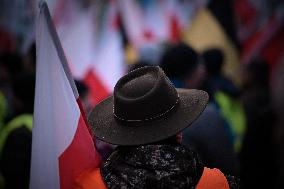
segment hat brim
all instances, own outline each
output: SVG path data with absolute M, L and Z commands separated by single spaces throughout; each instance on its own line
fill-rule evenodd
M 113 114 L 113 96 L 111 96 L 99 103 L 91 112 L 88 117 L 88 120 L 93 130 L 95 136 L 101 140 L 111 144 L 122 145 L 138 145 L 147 144 L 163 140 L 176 134 L 181 131 L 185 128 L 191 125 L 192 122 L 198 118 L 205 108 L 208 102 L 209 97 L 207 93 L 203 91 L 194 89 L 176 89 L 179 95 L 180 101 L 176 108 L 170 113 L 166 116 L 154 120 L 148 121 L 139 121 L 131 122 L 121 121 L 116 119 Z

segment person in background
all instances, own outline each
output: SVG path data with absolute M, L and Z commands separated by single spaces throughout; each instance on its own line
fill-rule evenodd
M 241 182 L 242 188 L 275 188 L 277 175 L 278 169 L 277 171 L 276 147 L 274 139 L 274 133 L 276 125 L 276 114 L 272 106 L 272 103 L 269 85 L 269 64 L 260 59 L 256 59 L 246 66 L 244 68 L 243 79 L 244 77 L 243 85 L 242 100 L 243 102 L 247 120 L 247 127 L 243 142 L 242 149 L 240 154 L 241 164 Z
M 239 153 L 241 148 L 244 133 L 245 133 L 246 124 L 246 119 L 244 111 L 243 106 L 240 100 L 240 91 L 233 82 L 229 78 L 224 75 L 222 71 L 224 60 L 224 55 L 221 49 L 215 48 L 210 48 L 202 52 L 201 57 L 205 67 L 205 81 L 203 82 L 202 89 L 208 92 L 210 96 L 210 102 L 212 102 L 218 110 L 225 120 L 226 125 L 226 129 L 234 146 L 236 153 Z
M 172 45 L 167 48 L 162 55 L 159 64 L 171 81 L 176 87 L 189 88 L 199 87 L 200 85 L 203 81 L 204 75 L 203 66 L 198 63 L 199 55 L 195 52 L 196 51 L 186 44 L 182 42 L 175 45 Z M 189 79 L 191 82 L 190 84 L 188 81 Z
M 276 150 L 276 156 L 278 172 L 277 176 L 275 180 L 276 180 L 275 188 L 284 188 L 284 179 L 283 181 L 284 175 L 284 103 L 283 99 L 284 93 L 284 78 L 283 80 L 284 72 L 284 60 L 283 58 L 275 68 L 273 74 L 272 76 L 271 74 L 271 96 L 273 107 L 274 112 L 275 110 L 277 120 L 276 121 L 274 132 L 274 138 Z
M 15 79 L 19 74 L 23 73 L 22 58 L 20 55 L 7 51 L 6 51 L 0 55 L 0 145 L 7 138 L 2 136 L 5 135 L 3 131 L 6 124 L 13 118 L 15 111 L 14 107 L 13 94 L 12 84 Z M 4 186 L 4 181 L 3 176 L 1 170 L 0 173 L 0 188 L 2 189 Z M 2 151 L 0 146 L 0 156 L 1 158 Z
M 215 91 L 222 90 L 227 93 L 231 95 L 236 97 L 240 95 L 240 91 L 239 89 L 228 77 L 224 76 L 222 71 L 224 62 L 224 55 L 221 49 L 215 48 L 211 48 L 204 51 L 203 51 L 201 55 L 203 63 L 204 63 L 206 75 L 206 79 L 204 83 L 203 84 L 205 88 L 210 94 L 214 95 Z
M 191 127 L 186 128 L 183 132 L 183 143 L 192 149 L 196 150 L 204 164 L 208 167 L 215 167 L 227 174 L 238 176 L 239 174 L 239 162 L 226 128 L 224 119 L 214 104 L 210 102 L 201 115 L 192 125 Z M 199 88 L 203 82 L 205 77 L 204 69 L 204 65 L 200 63 L 200 57 L 191 47 L 183 43 L 181 43 L 171 47 L 167 50 L 165 52 L 161 59 L 160 65 L 170 79 L 175 85 L 176 87 L 189 88 Z
M 159 66 L 150 66 L 134 70 L 120 79 L 115 86 L 113 95 L 107 98 L 97 105 L 92 111 L 89 116 L 89 121 L 97 138 L 109 143 L 119 145 L 104 164 L 100 168 L 96 168 L 81 175 L 77 180 L 77 188 L 82 188 L 86 189 L 91 188 L 103 189 L 108 188 L 154 188 L 158 189 L 163 188 L 208 188 L 220 188 L 218 189 L 238 188 L 238 183 L 236 178 L 224 175 L 220 170 L 206 168 L 201 162 L 196 152 L 193 151 L 181 144 L 182 135 L 181 131 L 192 124 L 192 123 L 202 112 L 206 106 L 208 101 L 208 94 L 204 91 L 193 89 L 176 89 Z
M 4 179 L 4 188 L 9 189 L 20 188 L 27 189 L 29 184 L 31 151 L 32 135 L 33 109 L 35 79 L 34 75 L 29 74 L 25 74 L 19 76 L 14 79 L 12 87 L 13 93 L 13 100 L 12 100 L 14 107 L 14 113 L 10 121 L 5 125 L 3 127 L 0 132 L 0 171 Z
M 23 62 L 22 58 L 19 54 L 13 53 L 5 53 L 0 55 L 0 92 L 2 97 L 1 100 L 2 100 L 1 104 L 2 104 L 1 108 L 5 108 L 4 109 L 0 111 L 4 113 L 2 118 L 4 123 L 6 123 L 14 116 L 13 101 L 12 96 L 13 98 L 13 93 L 12 84 L 15 79 L 20 75 L 26 72 L 23 66 Z

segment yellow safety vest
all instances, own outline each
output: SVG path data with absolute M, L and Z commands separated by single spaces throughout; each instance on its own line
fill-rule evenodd
M 219 91 L 215 93 L 214 97 L 217 103 L 220 108 L 221 113 L 228 122 L 231 130 L 232 130 L 234 139 L 233 139 L 235 151 L 238 152 L 240 151 L 244 134 L 246 129 L 246 119 L 243 106 L 242 105 L 239 100 L 237 100 L 233 98 L 221 91 Z
M 4 147 L 6 141 L 10 133 L 16 129 L 22 127 L 20 126 L 25 126 L 28 130 L 32 131 L 33 119 L 33 115 L 31 114 L 22 114 L 13 119 L 5 126 L 0 129 L 0 155 L 2 155 L 2 151 Z M 0 175 L 0 189 L 4 188 L 4 185 L 5 181 L 1 174 Z
M 2 128 L 1 127 L 0 134 L 0 156 L 2 153 L 2 151 L 6 141 L 10 133 L 16 129 L 22 126 L 25 126 L 28 130 L 32 131 L 33 119 L 33 115 L 31 114 L 22 114 L 11 120 L 7 125 Z

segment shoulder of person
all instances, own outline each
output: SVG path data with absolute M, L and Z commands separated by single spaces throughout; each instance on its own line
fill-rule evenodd
M 196 187 L 196 189 L 209 189 L 213 188 L 224 189 L 230 189 L 230 187 L 228 181 L 226 177 L 219 169 L 215 168 L 211 169 L 211 168 L 204 167 L 204 170 L 202 175 Z
M 84 172 L 76 179 L 75 184 L 75 189 L 95 189 L 93 188 L 100 189 L 107 189 L 107 187 L 101 175 L 100 168 L 95 168 L 91 170 L 88 170 Z

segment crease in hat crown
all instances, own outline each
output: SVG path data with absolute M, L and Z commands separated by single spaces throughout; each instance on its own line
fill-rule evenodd
M 129 73 L 118 81 L 114 89 L 114 94 L 113 98 L 114 102 L 113 109 L 113 114 L 115 118 L 124 121 L 147 121 L 159 118 L 172 111 L 178 105 L 179 101 L 179 97 L 177 92 L 174 86 L 169 80 L 161 68 L 157 66 L 147 66 L 133 71 Z

